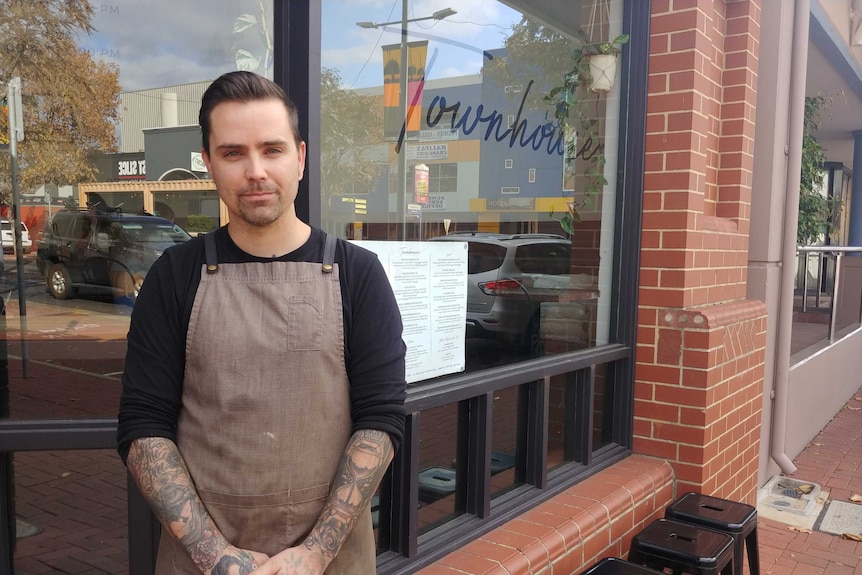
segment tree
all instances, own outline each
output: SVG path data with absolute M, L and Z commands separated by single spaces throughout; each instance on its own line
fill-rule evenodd
M 80 33 L 90 34 L 93 30 L 90 24 L 93 8 L 88 0 L 0 0 L 0 40 L 4 49 L 0 52 L 0 81 L 4 86 L 15 76 L 22 78 L 22 91 L 25 140 L 18 145 L 20 187 L 21 191 L 31 191 L 44 184 L 64 185 L 92 180 L 96 169 L 88 160 L 88 155 L 97 152 L 110 152 L 116 149 L 115 127 L 118 120 L 119 92 L 118 70 L 115 65 L 94 60 L 91 55 L 77 46 L 76 35 Z M 0 200 L 9 203 L 11 191 L 10 160 L 8 154 L 0 154 Z M 0 118 L 2 133 L 8 133 L 7 115 Z
M 835 214 L 840 207 L 841 199 L 828 197 L 822 193 L 825 157 L 823 149 L 816 136 L 821 110 L 825 103 L 825 98 L 821 96 L 805 98 L 805 104 L 799 203 L 797 243 L 801 245 L 810 245 L 821 242 L 824 235 L 834 231 L 833 219 Z
M 321 184 L 324 201 L 330 198 L 353 195 L 358 190 L 366 193 L 379 177 L 388 160 L 384 152 L 381 158 L 379 145 L 383 143 L 383 121 L 382 102 L 375 102 L 372 96 L 365 96 L 342 86 L 341 78 L 335 70 L 323 69 L 321 76 L 321 155 L 320 162 Z

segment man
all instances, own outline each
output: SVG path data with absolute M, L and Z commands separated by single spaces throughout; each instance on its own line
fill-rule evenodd
M 132 314 L 119 417 L 118 446 L 129 471 L 163 525 L 156 574 L 311 574 L 374 573 L 375 551 L 369 503 L 403 435 L 405 380 L 401 317 L 383 268 L 371 252 L 312 228 L 297 218 L 294 203 L 304 168 L 306 147 L 299 135 L 296 109 L 277 85 L 250 72 L 233 72 L 219 77 L 204 94 L 200 114 L 204 160 L 231 218 L 227 226 L 166 251 L 149 272 Z

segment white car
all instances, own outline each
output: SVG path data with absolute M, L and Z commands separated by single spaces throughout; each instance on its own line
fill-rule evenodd
M 0 222 L 0 240 L 2 240 L 3 253 L 15 253 L 15 241 L 11 219 L 2 219 Z M 25 223 L 21 222 L 21 242 L 23 253 L 28 255 L 32 250 L 32 241 L 29 235 L 29 231 Z

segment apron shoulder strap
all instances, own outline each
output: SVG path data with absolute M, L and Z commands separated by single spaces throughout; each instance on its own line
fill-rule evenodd
M 333 270 L 333 266 L 335 259 L 336 242 L 337 238 L 330 234 L 326 234 L 325 239 L 324 252 L 323 256 L 322 269 L 323 273 L 331 273 Z
M 206 272 L 209 274 L 213 274 L 217 273 L 218 267 L 218 261 L 216 249 L 215 238 L 214 239 L 215 232 L 209 232 L 204 235 Z

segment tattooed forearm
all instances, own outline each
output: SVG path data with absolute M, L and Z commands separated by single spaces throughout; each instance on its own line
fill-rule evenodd
M 163 526 L 183 545 L 196 565 L 206 570 L 213 568 L 217 559 L 228 546 L 227 542 L 218 530 L 200 500 L 176 445 L 172 441 L 162 438 L 136 439 L 132 444 L 127 461 L 129 471 Z
M 318 548 L 329 561 L 336 555 L 353 526 L 361 511 L 368 505 L 394 454 L 391 441 L 387 433 L 375 430 L 360 430 L 353 435 L 347 447 L 336 476 L 335 484 L 318 521 L 304 543 L 308 549 Z

